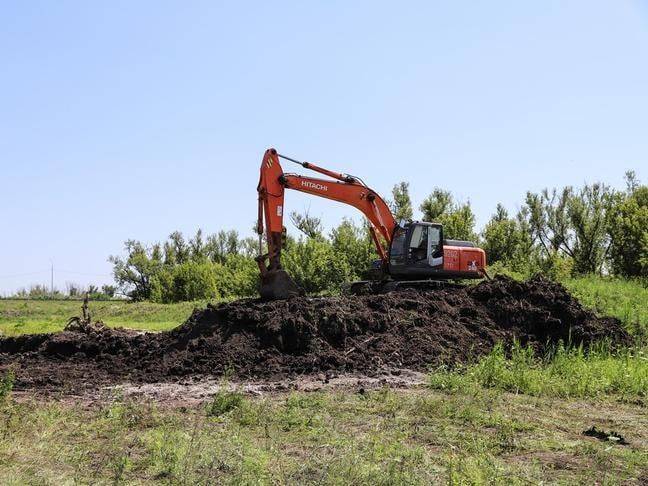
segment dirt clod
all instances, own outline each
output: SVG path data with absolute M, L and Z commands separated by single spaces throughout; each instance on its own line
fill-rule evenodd
M 617 319 L 598 317 L 583 308 L 561 285 L 539 277 L 523 282 L 500 277 L 471 287 L 428 291 L 410 290 L 379 295 L 320 298 L 299 297 L 284 301 L 264 302 L 248 299 L 195 310 L 185 323 L 168 332 L 144 333 L 95 325 L 73 327 L 59 333 L 0 338 L 0 369 L 14 368 L 17 388 L 54 388 L 73 392 L 98 385 L 123 382 L 148 383 L 179 380 L 199 376 L 218 376 L 231 371 L 239 378 L 276 378 L 308 374 L 322 374 L 327 378 L 336 372 L 360 372 L 370 376 L 382 371 L 402 368 L 423 371 L 432 365 L 459 363 L 488 352 L 499 340 L 510 344 L 515 338 L 540 350 L 559 341 L 588 344 L 605 338 L 616 343 L 626 343 L 630 340 Z

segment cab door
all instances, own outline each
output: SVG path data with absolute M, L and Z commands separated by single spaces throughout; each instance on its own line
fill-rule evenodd
M 433 268 L 439 269 L 443 269 L 443 233 L 441 225 L 430 225 L 428 228 L 428 236 L 427 240 L 428 244 L 428 265 Z

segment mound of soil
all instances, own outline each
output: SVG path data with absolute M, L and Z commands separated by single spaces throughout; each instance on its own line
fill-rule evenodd
M 17 388 L 66 388 L 70 391 L 102 384 L 129 381 L 139 383 L 166 381 L 193 376 L 217 376 L 230 371 L 240 378 L 275 378 L 307 373 L 360 372 L 368 374 L 399 368 L 424 370 L 433 365 L 463 362 L 488 352 L 499 340 L 509 344 L 515 338 L 540 350 L 559 341 L 588 344 L 605 338 L 617 343 L 629 343 L 629 337 L 615 318 L 600 318 L 583 308 L 561 285 L 539 277 L 523 282 L 500 277 L 471 287 L 428 291 L 410 290 L 379 295 L 320 298 L 301 297 L 285 301 L 263 302 L 256 300 L 242 300 L 194 311 L 184 324 L 168 332 L 144 333 L 98 325 L 80 326 L 59 333 L 0 338 L 0 369 L 14 368 Z

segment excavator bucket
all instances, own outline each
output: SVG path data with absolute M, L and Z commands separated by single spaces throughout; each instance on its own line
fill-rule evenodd
M 296 284 L 285 270 L 270 270 L 261 276 L 260 291 L 261 300 L 280 300 L 287 299 L 298 296 L 304 295 L 304 291 Z

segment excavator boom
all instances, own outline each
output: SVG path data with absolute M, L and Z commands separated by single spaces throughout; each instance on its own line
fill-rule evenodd
M 362 183 L 358 178 L 328 170 L 308 162 L 300 162 L 280 154 L 272 148 L 265 151 L 260 170 L 260 177 L 258 187 L 258 217 L 257 230 L 261 247 L 264 230 L 267 244 L 267 254 L 260 251 L 260 255 L 257 259 L 261 273 L 261 297 L 267 299 L 286 298 L 298 294 L 299 290 L 281 266 L 281 253 L 284 230 L 283 220 L 284 214 L 284 195 L 287 188 L 351 205 L 361 211 L 370 222 L 370 231 L 379 256 L 383 262 L 387 263 L 389 247 L 397 224 L 386 202 L 374 191 Z M 280 162 L 281 158 L 300 165 L 307 169 L 329 176 L 332 180 L 304 176 L 284 172 Z

